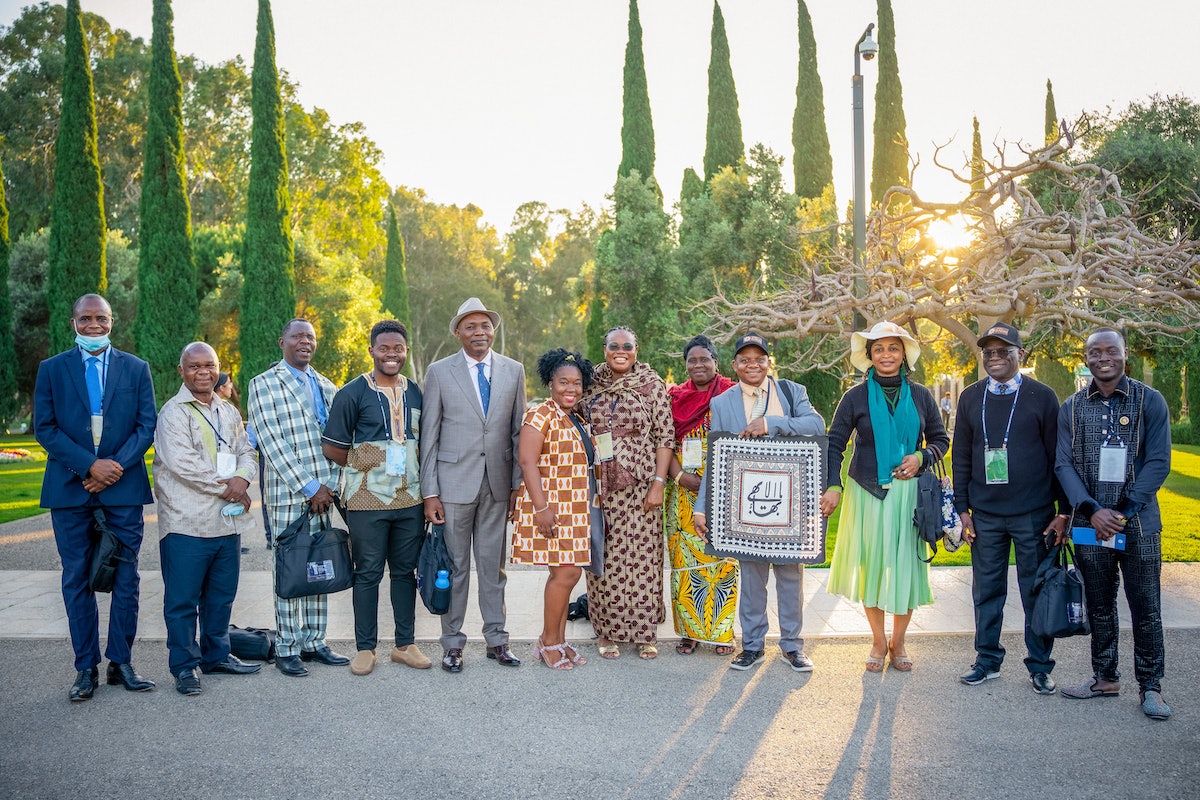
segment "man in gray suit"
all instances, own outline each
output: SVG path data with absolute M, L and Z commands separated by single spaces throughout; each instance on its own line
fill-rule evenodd
M 505 586 L 506 520 L 511 519 L 522 477 L 514 458 L 526 403 L 524 366 L 490 350 L 501 317 L 473 296 L 463 303 L 449 327 L 464 349 L 431 365 L 426 372 L 421 430 L 420 479 L 426 521 L 445 524 L 445 541 L 456 567 L 452 578 L 450 610 L 442 618 L 443 669 L 454 674 L 462 671 L 465 636 L 461 630 L 465 618 L 473 550 L 478 582 L 478 596 L 488 657 L 507 667 L 521 664 L 509 649 L 505 620 L 504 590 Z

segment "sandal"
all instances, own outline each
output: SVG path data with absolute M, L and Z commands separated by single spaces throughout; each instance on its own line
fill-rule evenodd
M 657 648 L 654 643 L 643 643 L 637 645 L 638 657 L 644 660 L 651 660 L 657 658 L 658 654 Z
M 685 655 L 690 655 L 694 653 L 697 645 L 695 641 L 685 638 L 684 637 L 675 647 L 675 649 L 678 654 Z
M 1097 687 L 1100 682 L 1098 678 L 1094 678 L 1074 686 L 1065 686 L 1060 689 L 1060 693 L 1064 696 L 1073 699 L 1089 699 L 1099 697 L 1115 697 L 1119 695 L 1119 684 L 1112 682 L 1104 682 L 1111 684 L 1111 688 L 1102 690 Z
M 610 642 L 608 645 L 602 644 L 598 645 L 598 651 L 601 657 L 605 659 L 612 660 L 618 659 L 621 655 L 619 647 L 616 643 Z
M 567 645 L 564 643 L 546 646 L 542 642 L 540 636 L 534 650 L 535 659 L 542 661 L 548 668 L 559 670 L 568 670 L 574 668 L 571 659 L 566 656 L 565 650 Z M 547 654 L 551 651 L 559 652 L 560 658 L 552 664 Z
M 890 657 L 891 666 L 898 671 L 903 672 L 911 672 L 914 662 L 910 657 L 906 656 L 897 655 L 894 651 L 891 641 L 889 639 L 888 646 Z
M 719 644 L 715 646 L 715 652 L 717 655 L 724 656 L 733 655 L 736 649 L 731 645 Z
M 569 656 L 572 664 L 581 666 L 587 663 L 587 659 L 579 653 L 576 647 L 572 644 L 568 642 L 564 642 L 562 646 L 565 650 L 569 650 L 573 655 Z
M 866 671 L 874 673 L 879 673 L 883 671 L 885 663 L 886 656 L 878 657 L 868 656 L 866 659 L 866 663 L 865 667 Z

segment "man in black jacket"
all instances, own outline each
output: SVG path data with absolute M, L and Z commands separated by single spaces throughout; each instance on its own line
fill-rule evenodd
M 1053 532 L 1056 543 L 1064 537 L 1069 508 L 1054 473 L 1059 403 L 1053 390 L 1018 371 L 1024 354 L 1019 333 L 1011 324 L 998 323 L 989 327 L 977 341 L 988 377 L 967 387 L 959 398 L 952 457 L 956 507 L 963 521 L 963 539 L 971 545 L 977 657 L 971 669 L 959 679 L 966 685 L 977 685 L 998 677 L 1005 652 L 1000 636 L 1007 593 L 1009 551 L 1014 548 L 1018 582 L 1025 618 L 1026 665 L 1034 692 L 1053 695 L 1056 686 L 1050 675 L 1055 663 L 1051 655 L 1053 639 L 1036 635 L 1029 626 L 1034 603 L 1032 588 L 1039 564 L 1047 554 L 1046 537 Z

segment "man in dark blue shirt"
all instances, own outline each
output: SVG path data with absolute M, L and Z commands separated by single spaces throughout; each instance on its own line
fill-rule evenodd
M 959 399 L 952 453 L 956 508 L 963 521 L 963 539 L 971 545 L 977 657 L 971 669 L 959 679 L 966 685 L 977 685 L 998 677 L 1005 650 L 1000 641 L 1008 583 L 1009 552 L 1014 549 L 1018 583 L 1025 616 L 1026 665 L 1034 692 L 1053 695 L 1056 686 L 1050 675 L 1055 663 L 1051 655 L 1053 638 L 1036 635 L 1029 626 L 1034 603 L 1033 585 L 1039 565 L 1047 553 L 1045 537 L 1052 532 L 1057 540 L 1063 538 L 1069 510 L 1054 473 L 1059 403 L 1052 389 L 1019 372 L 1024 352 L 1018 330 L 1005 322 L 986 328 L 977 342 L 988 377 L 966 388 Z
M 1161 519 L 1156 495 L 1170 471 L 1171 442 L 1168 406 L 1159 392 L 1125 375 L 1126 347 L 1121 334 L 1110 328 L 1099 328 L 1086 340 L 1085 359 L 1093 380 L 1064 403 L 1059 415 L 1056 474 L 1074 510 L 1072 526 L 1094 529 L 1097 545 L 1078 544 L 1077 560 L 1084 579 L 1091 638 L 1093 677 L 1081 684 L 1061 689 L 1063 695 L 1077 700 L 1119 694 L 1117 589 L 1122 575 L 1132 618 L 1136 677 L 1144 713 L 1152 719 L 1167 720 L 1172 713 L 1160 694 L 1165 659 L 1161 612 Z M 1119 550 L 1118 533 L 1124 536 L 1124 548 Z

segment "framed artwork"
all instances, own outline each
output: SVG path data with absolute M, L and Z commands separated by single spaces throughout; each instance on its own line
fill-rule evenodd
M 742 438 L 727 432 L 713 432 L 709 437 L 705 479 L 708 483 L 709 554 L 737 559 L 807 564 L 824 563 L 826 522 L 820 511 L 819 500 L 823 483 L 827 438 L 823 436 L 782 436 L 758 439 Z

